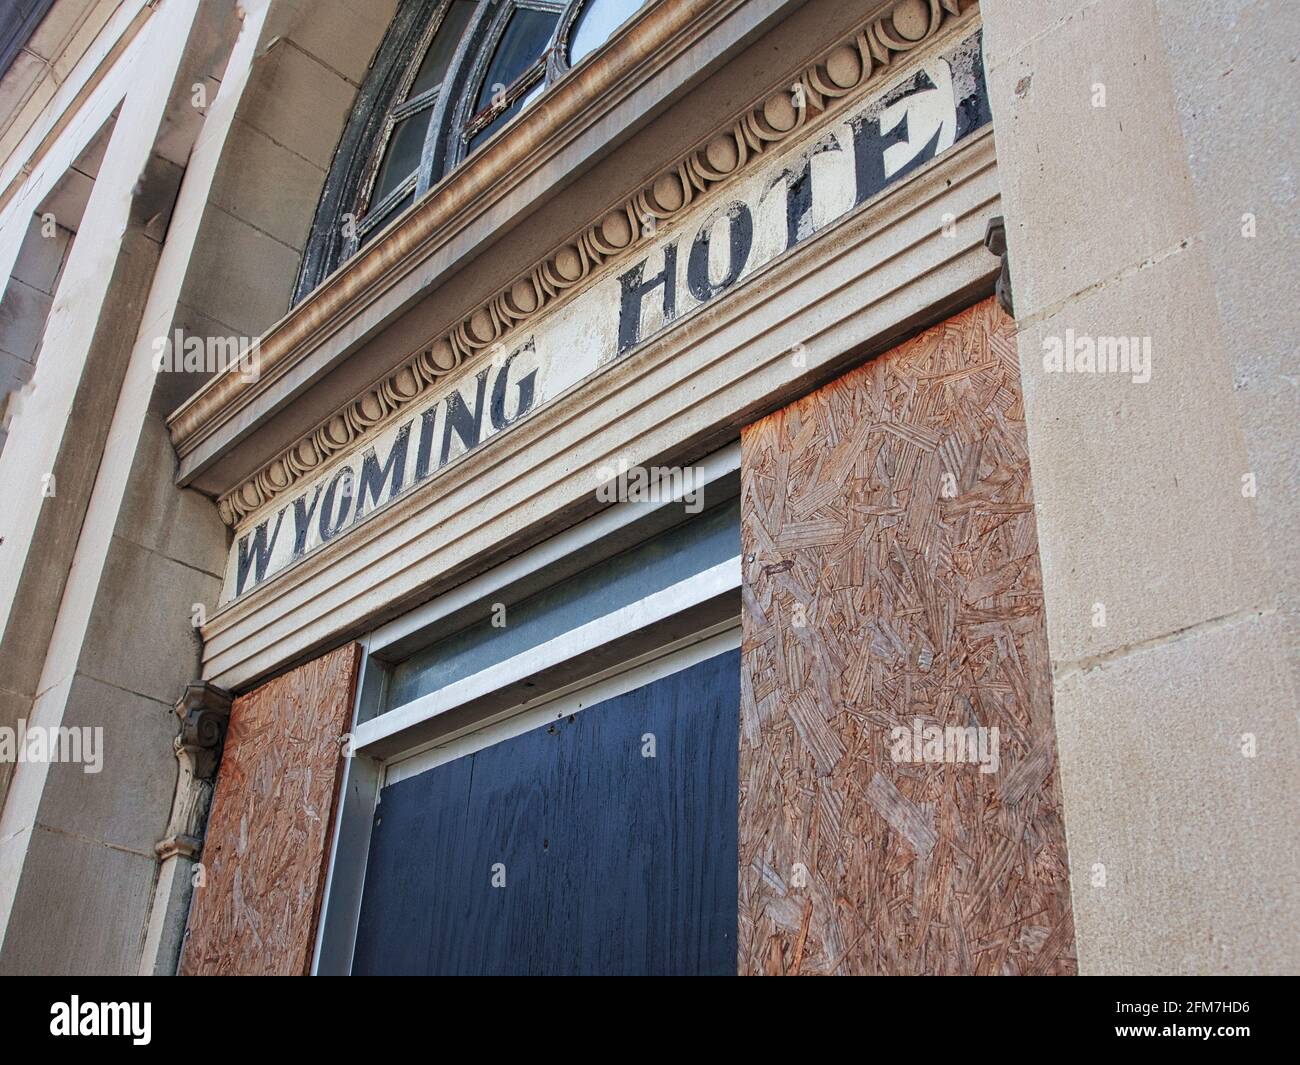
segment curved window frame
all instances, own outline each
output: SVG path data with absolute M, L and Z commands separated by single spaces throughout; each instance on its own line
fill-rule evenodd
M 454 108 L 440 139 L 443 146 L 442 166 L 434 171 L 440 175 L 455 167 L 472 153 L 469 145 L 476 136 L 495 121 L 518 100 L 525 97 L 534 87 L 548 88 L 563 71 L 553 64 L 557 32 L 569 6 L 564 0 L 509 0 L 498 6 L 484 32 L 454 100 Z M 557 15 L 556 24 L 543 51 L 511 85 L 506 87 L 503 101 L 474 113 L 473 107 L 509 23 L 519 10 L 541 11 Z
M 471 141 L 520 99 L 539 89 L 545 91 L 571 69 L 567 61 L 570 35 L 585 9 L 596 0 L 478 0 L 439 85 L 413 98 L 406 97 L 425 56 L 455 0 L 403 0 L 377 52 L 336 150 L 304 251 L 292 302 L 296 305 L 373 237 L 471 154 Z M 556 24 L 542 54 L 505 91 L 503 100 L 476 113 L 472 109 L 509 21 L 521 8 L 555 14 Z M 399 121 L 422 110 L 433 101 L 418 169 L 376 203 L 370 202 L 388 146 Z M 512 123 L 515 115 L 493 134 L 493 138 Z

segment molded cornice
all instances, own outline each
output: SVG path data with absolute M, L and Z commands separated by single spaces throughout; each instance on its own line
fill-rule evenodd
M 369 245 L 340 268 L 259 339 L 257 381 L 244 380 L 237 370 L 216 375 L 168 418 L 168 427 L 179 458 L 178 483 L 187 484 L 271 415 L 349 354 L 361 341 L 344 339 L 374 305 L 412 276 L 458 231 L 508 197 L 534 173 L 565 152 L 582 134 L 606 122 L 620 104 L 659 77 L 711 30 L 755 5 L 754 0 L 725 0 L 704 4 L 696 0 L 662 0 L 647 7 L 598 54 L 560 81 L 508 128 L 453 172 Z M 758 0 L 770 15 L 798 5 L 798 0 Z
M 974 0 L 902 0 L 872 18 L 799 74 L 800 92 L 784 85 L 720 128 L 712 139 L 662 171 L 660 175 L 455 324 L 408 355 L 391 373 L 312 429 L 221 496 L 218 507 L 223 521 L 235 525 L 417 400 L 439 381 L 558 301 L 612 259 L 630 251 L 706 191 L 743 173 L 753 161 L 889 70 L 892 59 L 930 40 L 950 18 L 975 5 Z M 331 334 L 333 326 L 413 267 L 424 251 L 465 210 L 517 169 L 535 165 L 537 153 L 554 140 L 556 112 L 590 110 L 590 103 L 645 68 L 643 56 L 704 31 L 692 14 L 700 5 L 670 1 L 653 6 L 589 66 L 580 67 L 513 127 L 445 180 L 439 189 L 395 224 L 378 242 L 334 275 L 261 341 L 259 381 L 247 382 L 236 371 L 213 379 L 168 420 L 181 463 L 180 481 L 193 477 L 197 448 L 234 422 L 254 396 L 274 391 L 286 372 Z M 714 13 L 733 4 L 710 5 Z

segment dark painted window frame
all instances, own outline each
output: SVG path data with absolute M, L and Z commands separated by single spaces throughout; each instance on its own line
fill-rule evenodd
M 467 157 L 469 140 L 540 83 L 546 89 L 568 71 L 569 35 L 582 12 L 594 0 L 482 0 L 467 25 L 440 86 L 411 101 L 403 99 L 453 0 L 403 0 L 362 85 L 332 162 L 303 255 L 293 297 L 295 306 L 357 251 L 367 239 L 401 214 L 406 197 L 415 203 Z M 521 8 L 551 12 L 558 16 L 555 32 L 542 56 L 506 89 L 503 100 L 474 115 L 471 109 L 496 48 L 513 13 Z M 377 203 L 368 203 L 392 131 L 403 116 L 416 111 L 431 95 L 436 95 L 417 171 Z

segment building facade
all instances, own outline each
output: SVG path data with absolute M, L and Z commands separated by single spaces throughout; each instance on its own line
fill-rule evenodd
M 0 29 L 0 334 L 5 410 L 0 466 L 0 971 L 11 973 L 482 973 L 1001 974 L 1289 972 L 1297 969 L 1297 646 L 1295 304 L 1285 283 L 1300 246 L 1294 199 L 1299 19 L 1284 1 L 1065 0 L 56 0 L 21 6 Z

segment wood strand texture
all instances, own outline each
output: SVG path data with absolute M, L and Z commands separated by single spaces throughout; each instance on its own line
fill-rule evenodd
M 234 702 L 202 855 L 204 882 L 195 887 L 180 968 L 181 975 L 306 975 L 310 969 L 333 823 L 333 810 L 342 768 L 341 738 L 349 731 L 361 647 L 351 643 L 268 682 Z
M 1076 963 L 1041 584 L 1014 325 L 989 299 L 745 429 L 742 438 L 743 625 L 740 741 L 739 970 L 749 974 L 1074 974 Z M 998 771 L 982 773 L 980 763 L 919 760 L 897 754 L 893 729 L 997 728 Z

